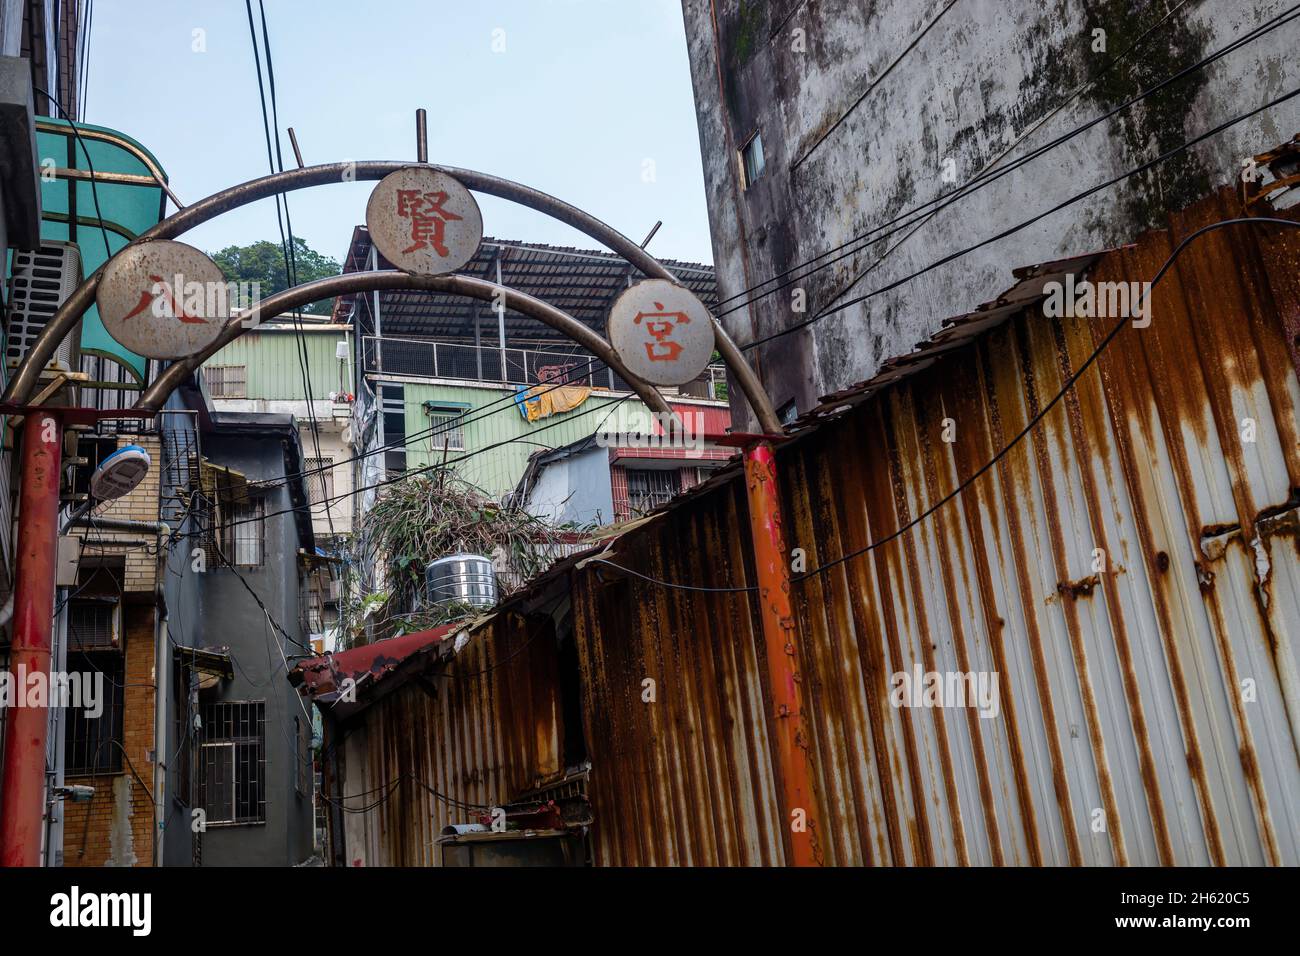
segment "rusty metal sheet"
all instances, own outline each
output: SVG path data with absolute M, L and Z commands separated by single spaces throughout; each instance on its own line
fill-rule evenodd
M 1294 238 L 1224 230 L 1205 237 L 1154 292 L 1151 326 L 1129 329 L 1035 431 L 951 504 L 891 543 L 794 585 L 812 723 L 822 851 L 835 864 L 1207 865 L 1300 863 L 1300 686 L 1296 633 L 1300 612 L 1299 390 L 1285 325 L 1300 309 L 1294 282 L 1300 247 Z M 748 594 L 671 591 L 631 578 L 602 581 L 585 568 L 572 572 L 592 775 L 595 859 L 608 864 L 761 864 L 782 861 L 752 598 Z M 997 315 L 966 348 L 911 355 L 857 390 L 880 389 L 854 409 L 855 389 L 832 395 L 780 454 L 791 547 L 806 548 L 811 568 L 889 535 L 990 459 L 1050 399 L 1106 333 L 1109 320 L 1045 317 L 1037 285 L 1022 308 Z M 683 501 L 613 543 L 620 562 L 644 574 L 709 587 L 748 585 L 743 493 L 733 478 Z M 1209 199 L 1132 246 L 1037 270 L 1037 279 L 1090 265 L 1092 281 L 1141 281 L 1152 276 L 1181 236 L 1234 213 L 1229 192 Z M 919 666 L 923 671 L 998 674 L 998 716 L 983 718 L 969 708 L 892 707 L 889 677 Z M 645 678 L 656 679 L 657 702 L 642 702 Z
M 348 865 L 439 866 L 437 837 L 446 825 L 476 821 L 479 813 L 538 790 L 563 776 L 564 723 L 560 704 L 555 637 L 550 625 L 513 614 L 498 614 L 457 651 L 451 640 L 424 646 L 419 652 L 428 664 L 422 670 L 403 669 L 403 677 L 386 696 L 344 723 L 331 727 L 330 736 L 340 740 L 342 774 L 327 796 L 350 809 L 342 814 Z
M 937 350 L 827 399 L 778 450 L 787 534 L 811 567 L 857 555 L 793 585 L 823 857 L 833 865 L 1300 865 L 1300 388 L 1290 330 L 1300 318 L 1300 238 L 1237 228 L 1204 235 L 1153 292 L 1150 326 L 1130 327 L 1020 444 L 928 520 L 873 548 L 983 467 L 1018 434 L 1091 354 L 1114 320 L 1046 317 L 1036 291 L 959 348 Z M 770 865 L 785 862 L 756 609 L 751 591 L 670 590 L 577 557 L 548 572 L 544 587 L 569 577 L 592 811 L 591 850 L 598 865 Z M 409 683 L 376 706 L 365 731 L 371 765 L 355 790 L 376 786 L 409 768 L 455 799 L 489 803 L 561 770 L 564 735 L 556 666 L 508 611 L 534 594 L 530 587 L 508 601 L 492 633 L 454 659 L 454 667 L 501 665 L 483 686 Z M 606 543 L 618 562 L 642 574 L 709 589 L 752 586 L 744 489 L 731 467 Z M 1230 188 L 1169 219 L 1170 227 L 1088 261 L 1093 282 L 1147 281 L 1183 236 L 1239 211 Z M 432 796 L 401 792 L 374 813 L 362 836 L 375 861 L 431 862 L 426 825 L 451 819 Z M 901 706 L 890 695 L 897 675 L 919 673 L 997 675 L 997 709 Z M 1023 276 L 1066 275 L 1065 264 L 1048 264 Z

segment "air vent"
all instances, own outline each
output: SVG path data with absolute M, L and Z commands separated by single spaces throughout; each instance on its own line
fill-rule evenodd
M 9 287 L 10 318 L 5 340 L 5 364 L 10 371 L 19 365 L 46 325 L 66 300 L 83 280 L 81 257 L 77 246 L 72 243 L 47 241 L 35 252 L 14 250 Z M 77 327 L 66 337 L 47 365 L 47 370 L 76 371 L 80 369 L 80 322 Z

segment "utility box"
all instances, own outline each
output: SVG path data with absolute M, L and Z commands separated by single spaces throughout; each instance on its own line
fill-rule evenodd
M 585 855 L 580 837 L 566 830 L 523 830 L 459 832 L 453 827 L 446 827 L 438 841 L 441 857 L 443 867 L 564 867 L 585 865 Z

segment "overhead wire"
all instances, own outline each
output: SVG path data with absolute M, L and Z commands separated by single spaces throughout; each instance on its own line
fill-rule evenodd
M 959 483 L 955 488 L 889 534 L 822 564 L 802 574 L 790 577 L 792 583 L 802 582 L 894 541 L 931 516 L 958 496 L 999 462 L 1045 418 L 1116 338 L 1131 318 L 1124 317 L 1114 324 L 1082 363 L 1066 379 L 1062 386 L 995 455 Z M 1133 311 L 1140 313 L 1147 298 L 1187 247 L 1198 238 L 1213 231 L 1235 225 L 1269 225 L 1300 229 L 1300 221 L 1272 217 L 1260 216 L 1231 218 L 1201 227 L 1182 239 L 1143 290 Z M 595 558 L 591 563 L 605 565 L 655 585 L 675 590 L 728 593 L 755 592 L 761 590 L 757 586 L 710 587 L 691 585 L 657 578 L 605 559 Z

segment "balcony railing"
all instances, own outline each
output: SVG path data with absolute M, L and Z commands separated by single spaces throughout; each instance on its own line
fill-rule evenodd
M 578 348 L 554 349 L 525 349 L 467 345 L 426 340 L 368 336 L 363 339 L 363 367 L 366 373 L 526 385 L 558 380 L 571 384 L 587 384 L 594 388 L 615 391 L 630 391 L 630 387 L 620 376 L 589 352 Z M 679 388 L 678 394 L 691 397 L 726 400 L 725 367 L 710 365 L 698 379 Z

